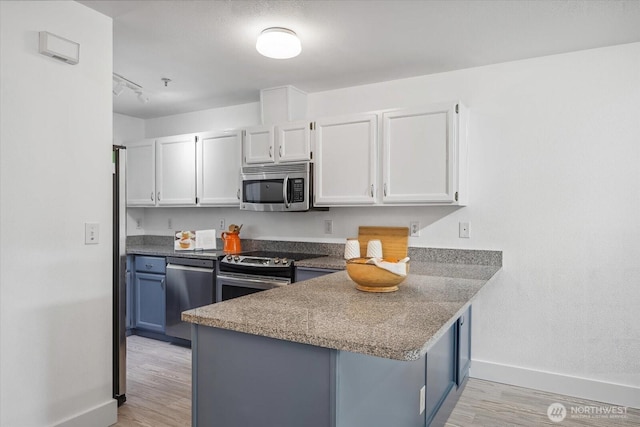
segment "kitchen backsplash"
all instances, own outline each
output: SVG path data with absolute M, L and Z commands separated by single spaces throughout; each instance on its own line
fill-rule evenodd
M 408 254 L 413 261 L 429 262 L 484 265 L 502 266 L 502 251 L 435 248 L 409 247 Z M 343 257 L 345 243 L 328 243 L 306 242 L 242 239 L 242 251 L 267 250 L 281 252 L 311 253 L 339 257 Z M 127 246 L 139 246 L 144 245 L 173 247 L 174 240 L 173 236 L 163 236 L 146 235 L 142 236 L 127 236 Z M 224 243 L 217 238 L 217 248 L 221 251 Z

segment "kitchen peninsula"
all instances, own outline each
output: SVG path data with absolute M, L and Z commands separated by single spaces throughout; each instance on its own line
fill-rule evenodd
M 464 387 L 470 360 L 471 303 L 477 294 L 501 268 L 501 253 L 499 263 L 479 264 L 412 262 L 411 273 L 396 292 L 382 294 L 359 292 L 346 273 L 342 271 L 291 285 L 183 312 L 182 319 L 192 323 L 193 391 L 193 426 L 223 425 L 228 427 L 252 425 L 279 426 L 399 426 L 439 425 L 445 419 Z

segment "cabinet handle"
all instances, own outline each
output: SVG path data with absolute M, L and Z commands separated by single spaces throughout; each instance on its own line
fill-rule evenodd
M 152 269 L 153 265 L 149 264 L 145 264 L 145 267 L 148 269 Z
M 383 193 L 386 198 L 387 195 L 387 186 L 386 181 L 383 186 Z
M 462 326 L 464 323 L 464 315 L 462 315 L 460 319 L 460 325 Z
M 240 189 L 238 189 L 237 192 L 237 199 L 240 200 Z
M 371 188 L 370 191 L 371 197 L 374 197 L 374 186 L 375 185 L 371 184 Z
M 270 146 L 269 149 L 269 158 L 272 158 L 272 152 L 273 146 Z
M 154 201 L 154 194 L 152 191 L 150 197 L 151 197 L 151 201 Z
M 279 157 L 282 157 L 283 153 L 282 155 L 282 145 L 280 145 L 279 148 Z
M 162 290 L 165 290 L 165 279 L 162 279 L 161 282 L 161 286 Z
M 157 195 L 157 200 L 160 201 L 161 200 L 160 196 L 160 192 L 158 192 Z

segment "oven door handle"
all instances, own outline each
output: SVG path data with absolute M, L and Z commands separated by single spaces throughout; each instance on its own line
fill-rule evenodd
M 236 277 L 222 275 L 218 275 L 217 277 L 218 281 L 223 280 L 231 285 L 237 285 L 241 286 L 246 285 L 250 285 L 245 287 L 250 287 L 256 289 L 270 289 L 276 287 L 280 287 L 289 285 L 291 281 L 284 279 L 269 279 L 261 278 L 257 279 L 253 278 L 245 277 L 240 278 Z
M 290 208 L 291 204 L 289 200 L 288 199 L 288 190 L 289 180 L 289 176 L 288 174 L 284 177 L 283 186 L 283 198 L 285 205 L 287 209 Z

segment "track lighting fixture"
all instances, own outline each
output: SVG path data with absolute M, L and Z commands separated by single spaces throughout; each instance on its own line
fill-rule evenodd
M 149 102 L 149 97 L 145 96 L 143 92 L 139 91 L 136 92 L 137 96 L 137 97 L 140 102 L 145 104 Z
M 123 91 L 125 87 L 125 86 L 123 82 L 119 82 L 113 87 L 112 91 L 115 96 L 119 96 Z
M 115 96 L 119 96 L 125 88 L 132 90 L 137 96 L 138 100 L 142 103 L 149 103 L 149 97 L 145 95 L 142 86 L 138 85 L 138 84 L 131 81 L 116 73 L 113 73 L 113 81 L 116 83 L 112 90 L 112 91 Z

